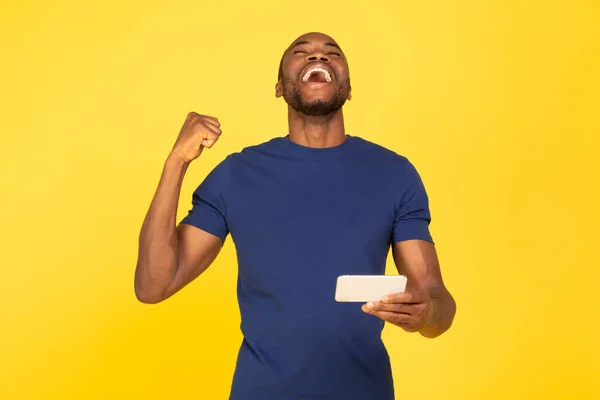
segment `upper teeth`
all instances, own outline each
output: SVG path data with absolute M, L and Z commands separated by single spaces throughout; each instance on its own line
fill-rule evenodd
M 307 82 L 311 75 L 316 72 L 322 72 L 324 75 L 327 82 L 330 83 L 331 81 L 331 77 L 328 71 L 327 70 L 322 68 L 316 67 L 317 68 L 312 68 L 308 70 L 305 74 L 302 79 L 303 82 Z

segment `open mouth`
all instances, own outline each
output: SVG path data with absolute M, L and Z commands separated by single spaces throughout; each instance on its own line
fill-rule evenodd
M 308 70 L 302 77 L 302 82 L 305 83 L 311 82 L 318 83 L 331 83 L 332 79 L 330 73 L 326 69 L 319 67 L 313 67 Z

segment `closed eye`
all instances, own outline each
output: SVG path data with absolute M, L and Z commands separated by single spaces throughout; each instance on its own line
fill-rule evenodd
M 292 53 L 294 54 L 301 53 L 306 53 L 306 51 L 304 50 L 296 50 Z

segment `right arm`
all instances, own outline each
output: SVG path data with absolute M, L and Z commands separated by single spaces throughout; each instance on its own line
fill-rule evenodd
M 138 258 L 135 272 L 134 287 L 137 299 L 144 303 L 158 303 L 170 297 L 205 271 L 217 257 L 224 243 L 220 238 L 190 225 L 184 224 L 176 225 L 177 208 L 184 176 L 191 161 L 200 156 L 204 147 L 212 147 L 221 134 L 218 121 L 214 118 L 190 113 L 185 121 L 175 145 L 165 164 L 158 187 L 142 226 L 139 238 Z

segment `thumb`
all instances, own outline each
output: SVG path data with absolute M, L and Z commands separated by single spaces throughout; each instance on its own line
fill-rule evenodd
M 214 139 L 204 139 L 202 142 L 202 146 L 207 148 L 211 148 L 214 144 L 217 141 Z

